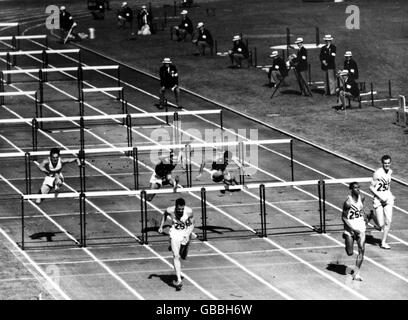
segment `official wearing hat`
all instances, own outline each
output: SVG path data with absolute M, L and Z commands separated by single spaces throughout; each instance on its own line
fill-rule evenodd
M 352 57 L 352 52 L 350 51 L 346 51 L 344 55 L 345 59 L 344 64 L 344 69 L 349 71 L 349 75 L 352 76 L 356 81 L 359 77 L 358 67 L 356 62 Z
M 165 94 L 166 89 L 170 89 L 174 92 L 177 108 L 181 109 L 180 100 L 179 78 L 177 68 L 173 63 L 170 58 L 167 57 L 162 60 L 162 65 L 159 70 L 160 80 L 160 94 L 159 92 L 160 100 L 158 106 L 161 110 L 166 103 Z
M 211 34 L 204 26 L 204 22 L 200 22 L 197 24 L 198 34 L 197 39 L 192 40 L 193 44 L 197 45 L 198 49 L 198 55 L 202 56 L 205 55 L 206 48 L 208 48 L 212 50 L 214 44 L 212 35 Z
M 336 79 L 335 75 L 336 69 L 335 59 L 336 55 L 336 46 L 332 43 L 333 37 L 329 34 L 324 36 L 323 40 L 325 41 L 325 45 L 321 49 L 319 58 L 321 63 L 321 68 L 324 72 L 325 76 L 325 87 L 326 95 L 334 95 L 336 92 Z
M 273 59 L 272 64 L 272 65 L 269 69 L 268 73 L 269 85 L 272 87 L 274 87 L 288 75 L 288 70 L 285 62 L 279 55 L 278 51 L 273 51 L 269 56 Z
M 247 47 L 243 41 L 240 35 L 235 35 L 232 40 L 233 44 L 232 49 L 228 51 L 228 52 L 231 62 L 233 68 L 241 68 L 242 60 L 250 58 L 249 57 L 249 52 Z
M 192 22 L 190 18 L 188 16 L 188 11 L 186 10 L 182 10 L 180 14 L 181 14 L 181 20 L 179 25 L 174 27 L 175 32 L 177 37 L 177 41 L 186 41 L 186 37 L 189 33 L 191 36 L 192 39 L 193 37 L 194 31 L 194 27 Z
M 351 76 L 348 70 L 345 69 L 338 72 L 340 86 L 337 90 L 339 93 L 339 99 L 341 103 L 337 108 L 344 110 L 346 107 L 346 99 L 349 100 L 356 99 L 360 96 L 360 92 L 357 84 L 353 76 Z
M 295 69 L 298 74 L 299 78 L 299 85 L 301 93 L 305 95 L 308 95 L 309 90 L 307 87 L 308 72 L 308 68 L 307 51 L 303 44 L 304 42 L 303 38 L 302 37 L 298 37 L 295 42 L 296 46 L 297 44 L 298 49 L 294 58 L 293 61 L 292 60 Z

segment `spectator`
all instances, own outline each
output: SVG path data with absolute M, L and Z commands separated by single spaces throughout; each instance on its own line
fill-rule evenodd
M 189 33 L 191 35 L 191 39 L 192 37 L 193 39 L 194 29 L 192 22 L 188 16 L 187 17 L 188 11 L 186 10 L 182 10 L 181 14 L 182 18 L 181 21 L 179 25 L 174 27 L 175 32 L 177 37 L 177 41 L 186 41 L 186 37 Z
M 78 23 L 75 23 L 73 18 L 71 14 L 67 11 L 65 6 L 61 6 L 60 9 L 60 37 L 63 44 L 65 40 L 68 36 L 68 40 L 73 40 L 80 41 L 81 39 L 78 35 L 74 30 L 76 28 L 77 24 Z
M 344 70 L 348 70 L 350 75 L 353 76 L 354 79 L 357 80 L 359 76 L 357 64 L 353 58 L 352 60 L 352 52 L 350 51 L 346 51 L 344 56 L 345 56 L 344 66 Z
M 118 27 L 121 28 L 125 28 L 127 22 L 128 23 L 129 23 L 130 28 L 132 31 L 133 19 L 133 12 L 131 8 L 129 7 L 127 2 L 123 2 L 120 9 L 118 11 L 118 15 L 117 13 L 118 19 Z
M 354 76 L 350 76 L 348 70 L 343 70 L 338 73 L 338 74 L 340 81 L 341 87 L 336 90 L 339 92 L 339 97 L 341 104 L 336 108 L 341 108 L 339 109 L 343 110 L 346 108 L 345 100 L 348 99 L 353 99 L 358 98 L 360 94 L 358 86 L 353 77 Z
M 233 45 L 232 49 L 228 51 L 229 56 L 231 60 L 231 63 L 233 68 L 241 68 L 241 64 L 243 59 L 247 59 L 249 58 L 249 54 L 248 49 L 244 42 L 242 41 L 241 36 L 237 35 L 236 34 L 233 38 Z
M 198 50 L 199 50 L 198 55 L 202 56 L 206 54 L 205 53 L 206 47 L 210 48 L 211 52 L 212 51 L 213 45 L 213 39 L 209 31 L 205 28 L 204 29 L 204 24 L 203 22 L 199 22 L 197 26 L 198 32 L 198 38 L 192 41 L 196 46 L 197 44 Z
M 141 10 L 138 12 L 137 16 L 138 30 L 138 34 L 145 35 L 151 35 L 151 29 L 152 24 L 151 17 L 147 9 L 146 5 L 142 5 Z
M 92 15 L 95 20 L 103 20 L 105 17 L 105 1 L 103 0 L 96 0 L 95 2 L 95 6 L 91 12 Z
M 166 89 L 169 89 L 173 91 L 175 95 L 176 104 L 178 109 L 182 109 L 180 102 L 180 98 L 179 79 L 177 69 L 175 65 L 172 62 L 170 58 L 164 58 L 162 62 L 163 65 L 160 68 L 160 94 L 159 109 L 162 109 L 166 103 L 165 94 Z
M 307 50 L 306 49 L 303 45 L 303 37 L 302 39 L 301 37 L 296 39 L 295 44 L 297 44 L 298 48 L 298 50 L 293 60 L 294 66 L 295 69 L 301 79 L 299 79 L 299 84 L 301 92 L 305 94 L 306 95 L 308 95 L 307 81 L 308 77 L 307 73 L 308 71 Z
M 336 84 L 335 71 L 336 67 L 335 63 L 336 51 L 336 46 L 332 44 L 333 38 L 331 35 L 326 35 L 323 39 L 326 43 L 321 49 L 320 54 L 321 68 L 325 73 L 325 87 L 326 95 L 334 95 L 336 92 Z
M 268 74 L 269 83 L 270 87 L 276 87 L 279 81 L 283 81 L 283 80 L 288 74 L 288 70 L 285 62 L 279 55 L 278 51 L 273 51 L 271 55 L 269 56 L 274 59 L 272 65 L 269 69 Z

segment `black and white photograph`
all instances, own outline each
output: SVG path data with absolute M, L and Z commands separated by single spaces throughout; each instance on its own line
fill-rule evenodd
M 325 303 L 365 300 L 386 301 L 408 299 L 408 17 L 408 0 L 73 0 L 0 0 L 0 300 L 138 301 L 129 311 L 141 319 L 261 319 L 275 305 L 292 314 L 302 301 L 320 302 L 305 312 L 316 312 Z

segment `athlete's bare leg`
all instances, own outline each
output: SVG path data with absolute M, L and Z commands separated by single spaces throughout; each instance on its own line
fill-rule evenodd
M 39 193 L 42 194 L 48 194 L 50 192 L 51 188 L 47 185 L 43 184 L 40 189 Z M 40 204 L 42 201 L 43 200 L 39 198 L 37 199 L 36 200 L 36 204 Z

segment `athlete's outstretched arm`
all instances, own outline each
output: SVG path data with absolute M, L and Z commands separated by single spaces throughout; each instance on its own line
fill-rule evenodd
M 81 163 L 79 159 L 80 158 L 70 158 L 62 159 L 61 157 L 61 161 L 62 165 L 64 165 L 68 163 L 72 163 L 76 161 L 79 167 L 81 164 Z

